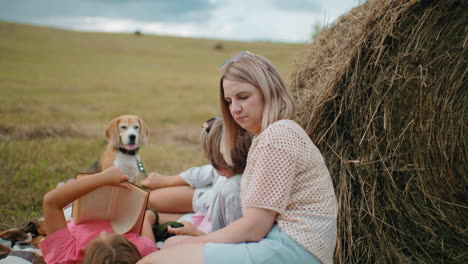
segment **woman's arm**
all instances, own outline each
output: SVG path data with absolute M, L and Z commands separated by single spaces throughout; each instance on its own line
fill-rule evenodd
M 245 215 L 231 224 L 224 228 L 203 236 L 191 237 L 177 243 L 177 245 L 199 243 L 231 243 L 254 242 L 260 241 L 262 239 L 269 233 L 276 219 L 277 212 L 271 210 L 251 207 L 246 209 Z
M 115 167 L 112 167 L 99 173 L 84 177 L 60 186 L 45 194 L 43 201 L 43 211 L 45 227 L 47 235 L 49 235 L 59 230 L 67 227 L 67 223 L 63 212 L 63 208 L 70 203 L 89 192 L 106 185 L 119 185 L 128 179 L 128 176 L 124 175 L 121 170 Z M 126 187 L 125 185 L 121 185 L 122 187 Z
M 215 232 L 213 232 L 205 236 L 200 237 L 201 241 L 205 243 L 211 242 L 214 243 L 231 243 L 254 242 L 260 241 L 262 239 L 269 233 L 276 219 L 277 212 L 271 210 L 251 207 L 250 208 L 246 208 L 245 215 L 226 227 Z

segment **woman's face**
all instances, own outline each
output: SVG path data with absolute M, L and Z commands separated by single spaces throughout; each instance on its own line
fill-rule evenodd
M 227 102 L 231 114 L 234 120 L 244 129 L 257 135 L 261 132 L 262 112 L 263 111 L 264 103 L 263 95 L 260 89 L 248 83 L 234 81 L 223 79 L 224 100 Z

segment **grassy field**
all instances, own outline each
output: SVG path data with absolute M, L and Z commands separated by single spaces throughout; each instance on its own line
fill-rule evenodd
M 288 81 L 295 66 L 295 61 L 306 53 L 306 45 L 277 43 L 221 41 L 224 49 L 220 51 L 213 49 L 216 40 L 181 38 L 147 35 L 92 33 L 77 32 L 0 22 L 0 231 L 9 228 L 22 226 L 28 221 L 41 216 L 41 200 L 44 193 L 56 186 L 58 182 L 71 178 L 78 172 L 86 170 L 99 156 L 106 143 L 103 133 L 104 128 L 111 119 L 122 114 L 136 114 L 143 118 L 151 130 L 150 144 L 143 147 L 140 154 L 148 171 L 158 171 L 164 174 L 176 174 L 189 167 L 207 163 L 197 143 L 201 125 L 207 119 L 218 114 L 218 68 L 226 59 L 246 49 L 265 56 L 273 62 Z

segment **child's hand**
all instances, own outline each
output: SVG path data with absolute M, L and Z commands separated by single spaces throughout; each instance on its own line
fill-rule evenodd
M 126 181 L 130 178 L 122 172 L 119 168 L 113 166 L 101 172 L 101 176 L 105 178 L 106 185 L 121 185 L 122 187 L 126 187 L 128 186 L 121 184 Z
M 148 174 L 147 178 L 141 181 L 141 185 L 150 189 L 154 190 L 162 187 L 161 184 L 164 180 L 164 176 L 156 172 L 152 172 Z

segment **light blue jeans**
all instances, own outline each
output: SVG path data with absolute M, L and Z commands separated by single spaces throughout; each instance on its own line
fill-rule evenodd
M 274 264 L 295 263 L 320 264 L 320 261 L 316 257 L 279 229 L 277 225 L 274 225 L 272 229 L 265 238 L 258 242 L 254 242 L 234 244 L 224 244 L 210 243 L 205 245 L 204 250 L 204 264 L 217 264 L 221 263 L 226 264 Z

